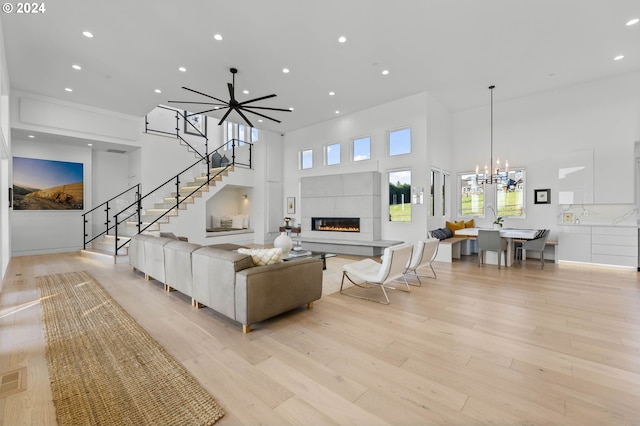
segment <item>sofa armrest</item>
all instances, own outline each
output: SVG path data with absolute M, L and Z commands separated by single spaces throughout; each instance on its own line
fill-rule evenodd
M 275 264 L 245 269 L 236 273 L 236 291 L 235 304 L 236 320 L 245 325 L 249 325 L 266 319 L 320 299 L 322 294 L 323 264 L 322 259 L 312 258 L 305 258 Z

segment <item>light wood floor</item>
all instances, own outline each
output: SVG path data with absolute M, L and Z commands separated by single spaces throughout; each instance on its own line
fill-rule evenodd
M 70 253 L 13 258 L 4 283 L 0 301 L 0 373 L 26 366 L 28 379 L 26 390 L 0 400 L 1 425 L 55 425 L 43 345 L 36 276 L 82 270 L 90 272 L 128 312 L 179 360 L 222 406 L 226 413 L 219 425 L 389 424 L 394 425 L 452 424 L 457 425 L 492 424 L 625 425 L 640 424 L 640 282 L 638 273 L 549 263 L 540 271 L 537 261 L 499 271 L 495 265 L 477 266 L 474 257 L 451 264 L 436 263 L 438 277 L 407 293 L 391 290 L 389 306 L 335 294 L 324 296 L 311 310 L 301 309 L 255 326 L 252 332 L 244 336 L 239 325 L 207 309 L 193 309 L 187 296 L 164 292 L 160 283 L 146 280 L 127 265 L 109 265 Z M 330 260 L 327 279 L 336 280 L 341 259 Z

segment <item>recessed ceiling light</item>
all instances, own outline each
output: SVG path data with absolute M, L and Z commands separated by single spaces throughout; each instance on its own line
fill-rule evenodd
M 80 70 L 83 68 L 79 65 L 75 64 L 71 66 L 73 67 L 72 68 L 76 70 Z
M 290 72 L 291 71 L 287 68 L 283 68 L 282 72 L 285 73 L 285 74 Z
M 243 90 L 244 95 L 245 94 L 249 94 L 249 91 L 247 90 Z
M 91 147 L 94 145 L 91 143 L 86 144 L 90 147 Z
M 389 74 L 389 70 L 383 70 L 382 73 L 382 75 L 387 75 Z
M 85 37 L 89 38 L 93 38 L 94 36 L 91 32 L 87 31 L 85 31 L 82 33 Z
M 155 89 L 154 92 L 159 94 L 163 92 L 159 89 Z
M 338 38 L 338 42 L 341 43 L 345 43 L 347 40 L 345 36 L 341 36 Z
M 619 55 L 613 58 L 615 59 L 613 60 L 618 61 L 624 58 L 624 55 Z
M 178 70 L 182 72 L 186 72 L 187 71 L 185 67 L 179 67 Z
M 294 111 L 294 108 L 293 107 L 289 107 L 289 108 L 290 111 Z
M 263 119 L 259 119 L 258 122 L 262 123 L 263 121 Z
M 635 18 L 630 20 L 626 23 L 627 26 L 631 26 L 637 24 L 640 20 L 639 18 Z
M 29 136 L 28 134 L 28 138 L 32 138 L 31 139 L 35 138 L 35 136 L 30 134 Z
M 214 37 L 215 40 L 219 41 L 223 40 L 223 37 L 219 34 L 215 34 Z
M 66 87 L 68 88 L 63 89 L 68 92 L 72 92 L 73 90 L 73 89 Z
M 339 114 L 340 112 L 341 111 L 337 110 L 336 109 L 335 114 Z
M 329 92 L 329 96 L 334 96 L 335 94 L 335 92 L 331 91 Z

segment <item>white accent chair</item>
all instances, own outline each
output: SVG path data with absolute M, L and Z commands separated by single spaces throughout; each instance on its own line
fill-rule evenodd
M 418 284 L 416 284 L 409 282 L 410 285 L 415 285 L 420 286 L 421 284 L 420 276 L 418 273 L 418 269 L 428 266 L 431 270 L 432 276 L 427 276 L 423 275 L 423 277 L 436 279 L 437 275 L 433 268 L 432 263 L 435 259 L 437 255 L 440 240 L 436 238 L 430 238 L 424 241 L 417 241 L 414 246 L 411 259 L 404 273 L 406 277 L 408 274 L 412 274 L 417 278 Z
M 390 304 L 390 302 L 385 288 L 396 289 L 387 285 L 396 280 L 402 279 L 406 288 L 407 293 L 411 291 L 404 274 L 405 270 L 411 259 L 413 248 L 413 244 L 402 244 L 385 248 L 381 264 L 371 259 L 366 259 L 348 264 L 343 266 L 343 275 L 340 289 L 340 293 L 349 296 L 373 301 L 384 304 Z M 355 285 L 361 288 L 372 288 L 376 286 L 380 287 L 384 295 L 385 301 L 374 299 L 356 294 L 344 293 L 344 281 L 345 277 Z
M 544 251 L 550 230 L 546 228 L 540 237 L 532 240 L 528 240 L 522 243 L 522 245 L 517 247 L 516 252 L 516 259 L 518 257 L 524 261 L 526 256 L 526 252 L 529 251 L 539 252 L 540 254 L 541 269 L 544 269 Z
M 478 267 L 485 262 L 486 251 L 494 251 L 498 253 L 498 269 L 501 269 L 501 256 L 504 252 L 505 266 L 507 265 L 507 254 L 508 244 L 506 240 L 500 236 L 500 230 L 479 230 L 477 238 L 478 256 Z

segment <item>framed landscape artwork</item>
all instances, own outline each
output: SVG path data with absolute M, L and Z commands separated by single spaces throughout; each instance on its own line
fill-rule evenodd
M 12 201 L 14 210 L 83 210 L 84 206 L 83 200 L 84 194 L 83 163 L 79 163 L 18 157 L 13 157 L 13 194 Z

